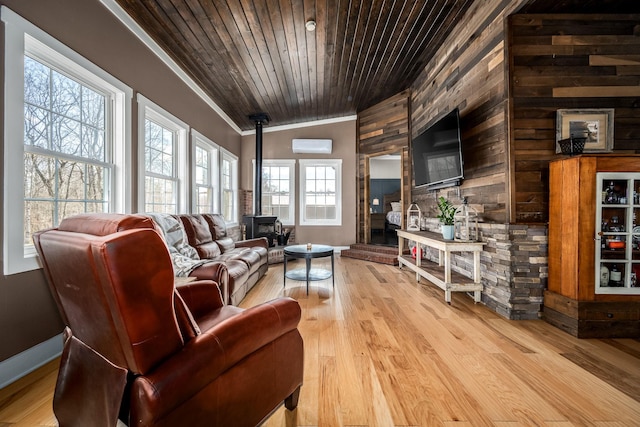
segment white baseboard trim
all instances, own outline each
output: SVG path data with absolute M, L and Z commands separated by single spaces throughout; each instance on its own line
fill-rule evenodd
M 61 333 L 51 338 L 5 360 L 0 363 L 0 389 L 5 387 L 47 363 L 60 355 L 63 347 L 63 338 Z

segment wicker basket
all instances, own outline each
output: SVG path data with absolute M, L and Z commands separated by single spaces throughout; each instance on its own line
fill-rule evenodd
M 575 154 L 580 154 L 583 152 L 585 144 L 587 138 L 581 137 L 583 138 L 569 138 L 558 141 L 561 149 L 562 154 L 574 155 Z

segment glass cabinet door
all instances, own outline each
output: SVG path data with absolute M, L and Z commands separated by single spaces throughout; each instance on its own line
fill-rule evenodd
M 638 280 L 640 273 L 640 173 L 597 173 L 596 222 L 596 281 L 595 294 L 640 294 L 640 284 Z

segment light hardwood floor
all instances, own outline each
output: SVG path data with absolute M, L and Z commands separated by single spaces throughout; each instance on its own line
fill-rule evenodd
M 541 321 L 508 321 L 463 294 L 453 294 L 452 305 L 445 304 L 442 290 L 432 285 L 416 283 L 414 274 L 391 266 L 338 257 L 336 261 L 336 289 L 331 289 L 331 280 L 312 283 L 307 297 L 304 282 L 287 281 L 286 290 L 282 286 L 282 265 L 272 265 L 265 278 L 251 291 L 241 305 L 247 307 L 283 295 L 297 299 L 302 307 L 302 320 L 299 326 L 305 343 L 305 377 L 298 408 L 290 413 L 281 406 L 263 426 L 541 426 L 640 426 L 640 340 L 630 339 L 602 340 L 579 340 Z M 56 364 L 40 370 L 38 380 L 22 390 L 0 389 L 0 426 L 56 426 L 51 409 L 52 392 L 55 382 Z M 330 267 L 325 260 L 314 260 L 314 266 Z

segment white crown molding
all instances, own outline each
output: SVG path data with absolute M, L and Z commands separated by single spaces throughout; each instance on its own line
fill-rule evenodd
M 103 5 L 116 17 L 136 36 L 186 84 L 228 124 L 239 134 L 243 134 L 241 130 L 233 120 L 198 86 L 178 65 L 124 10 L 117 4 L 115 0 L 100 0 Z
M 282 131 L 287 130 L 299 128 L 304 128 L 321 125 L 330 124 L 348 121 L 353 121 L 357 120 L 358 115 L 347 116 L 321 120 L 298 123 L 271 127 L 267 127 L 263 128 L 263 133 Z M 242 131 L 241 136 L 251 135 L 255 134 L 255 130 L 250 130 L 246 131 Z

